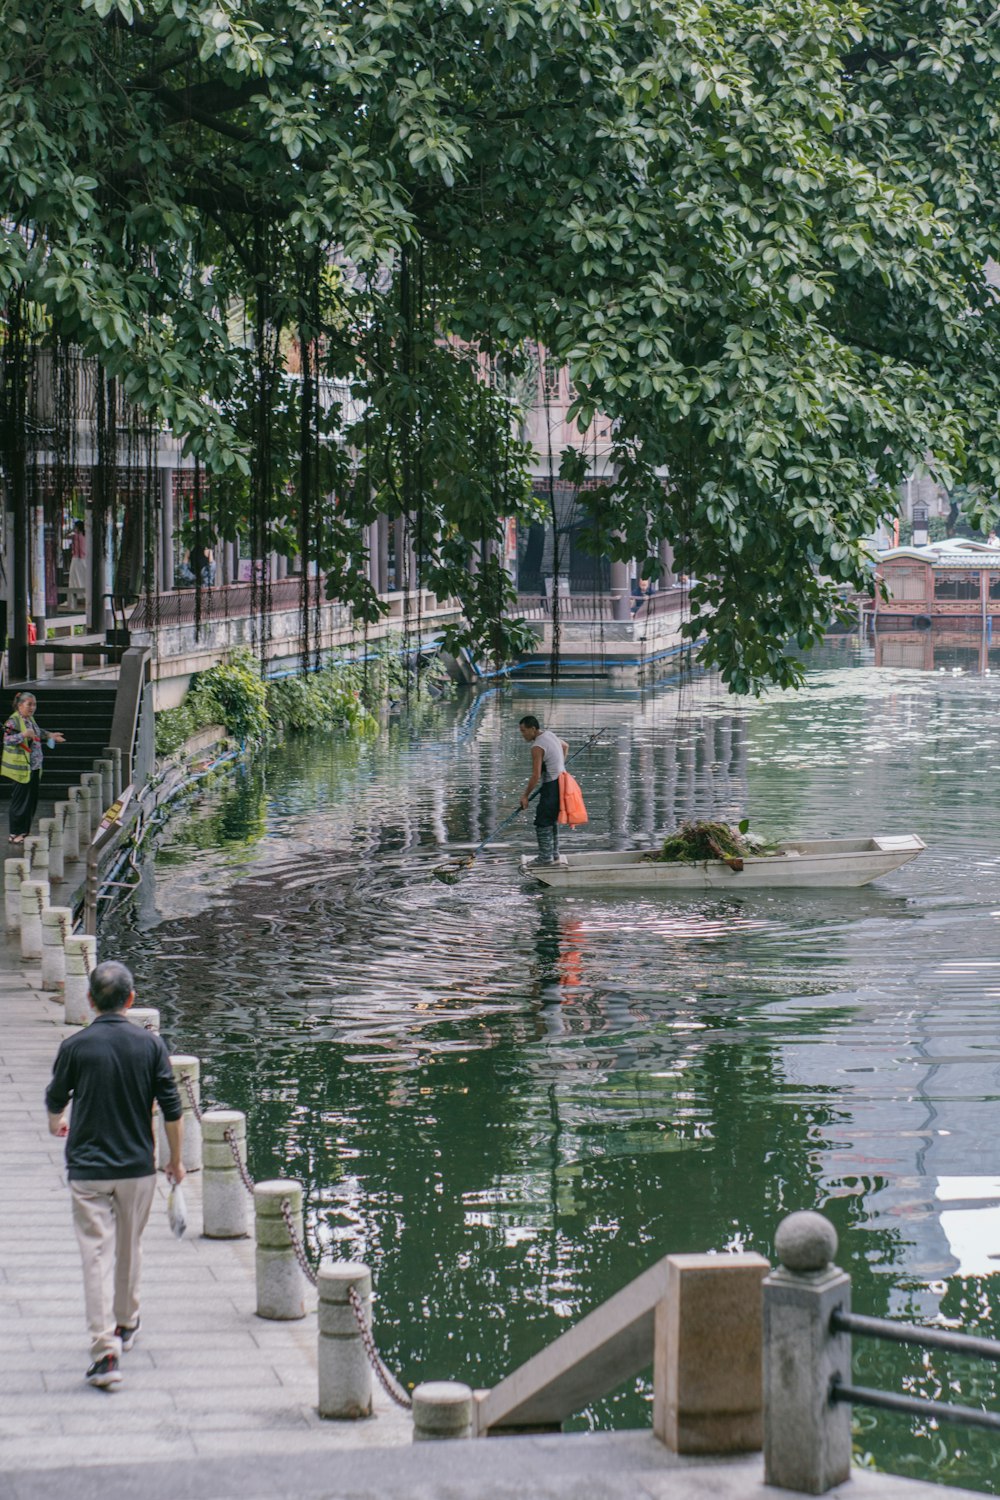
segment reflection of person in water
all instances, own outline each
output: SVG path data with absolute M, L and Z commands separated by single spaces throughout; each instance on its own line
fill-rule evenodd
M 583 956 L 580 945 L 583 924 L 566 917 L 554 904 L 542 903 L 535 944 L 537 959 L 537 996 L 546 1014 L 546 1030 L 563 1030 L 555 1009 L 580 998 L 579 987 L 583 984 L 584 972 Z

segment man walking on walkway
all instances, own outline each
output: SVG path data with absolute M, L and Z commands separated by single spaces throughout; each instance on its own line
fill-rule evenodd
M 60 1044 L 46 1098 L 51 1134 L 67 1138 L 66 1159 L 74 1222 L 82 1257 L 86 1313 L 91 1339 L 91 1364 L 85 1375 L 91 1385 L 107 1388 L 121 1383 L 120 1357 L 133 1346 L 139 1327 L 139 1284 L 142 1236 L 151 1208 L 156 1182 L 152 1117 L 154 1099 L 162 1111 L 170 1153 L 165 1175 L 176 1184 L 182 1181 L 182 1106 L 165 1045 L 158 1035 L 131 1023 L 125 1014 L 135 998 L 131 972 L 120 962 L 98 964 L 90 976 L 90 1002 L 96 1014 L 91 1024 Z M 69 1124 L 65 1113 L 72 1099 Z

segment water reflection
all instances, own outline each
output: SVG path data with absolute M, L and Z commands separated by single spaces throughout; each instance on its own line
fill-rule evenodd
M 1000 641 L 994 643 L 992 618 L 987 618 L 985 628 L 979 623 L 969 623 L 963 627 L 961 623 L 938 620 L 925 629 L 899 629 L 883 621 L 873 633 L 874 662 L 877 667 L 987 675 L 1000 671 Z
M 134 908 L 114 918 L 109 936 L 162 1009 L 170 1039 L 204 1058 L 206 1096 L 248 1111 L 254 1173 L 290 1172 L 305 1179 L 313 1242 L 375 1265 L 382 1344 L 408 1378 L 454 1376 L 487 1385 L 664 1251 L 748 1246 L 769 1253 L 776 1220 L 792 1207 L 824 1206 L 835 1220 L 860 1311 L 959 1319 L 995 1336 L 993 1255 L 1000 1252 L 1000 1169 L 992 1126 L 1000 1078 L 995 1006 L 1000 987 L 1000 814 L 991 801 L 997 685 L 988 679 L 879 669 L 845 640 L 814 665 L 803 693 L 734 704 L 710 678 L 638 689 L 599 683 L 515 687 L 471 704 L 447 705 L 368 744 L 298 743 L 216 792 L 172 830 Z M 513 860 L 534 841 L 525 819 L 454 888 L 429 878 L 445 844 L 474 845 L 516 803 L 527 769 L 516 722 L 524 711 L 549 719 L 573 745 L 605 726 L 605 739 L 576 766 L 593 821 L 576 839 L 587 848 L 650 844 L 687 816 L 750 816 L 761 833 L 919 832 L 930 846 L 919 861 L 864 891 L 677 895 L 580 893 L 567 898 L 522 883 Z M 899 1418 L 861 1419 L 863 1445 L 888 1466 L 995 1488 L 998 1462 L 984 1434 L 928 1434 Z M 866 1381 L 931 1390 L 959 1374 L 948 1362 L 875 1347 L 857 1350 Z M 643 1384 L 587 1415 L 595 1424 L 646 1420 Z M 995 1398 L 994 1373 L 961 1374 L 963 1399 Z

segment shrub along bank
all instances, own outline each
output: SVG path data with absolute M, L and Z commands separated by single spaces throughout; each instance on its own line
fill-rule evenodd
M 156 754 L 168 755 L 206 726 L 220 724 L 240 743 L 259 746 L 284 734 L 323 730 L 368 734 L 378 729 L 378 709 L 393 700 L 442 696 L 443 684 L 441 678 L 421 672 L 419 686 L 399 650 L 388 646 L 364 662 L 334 663 L 308 675 L 264 681 L 256 658 L 248 651 L 235 652 L 226 662 L 195 676 L 183 704 L 156 715 Z

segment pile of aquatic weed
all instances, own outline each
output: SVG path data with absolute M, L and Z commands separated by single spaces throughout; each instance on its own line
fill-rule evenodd
M 741 861 L 745 858 L 775 855 L 780 852 L 780 847 L 766 843 L 747 832 L 748 825 L 745 821 L 736 827 L 717 821 L 700 821 L 684 824 L 675 832 L 667 837 L 660 850 L 652 852 L 647 858 L 662 862 L 701 862 L 707 860 Z

